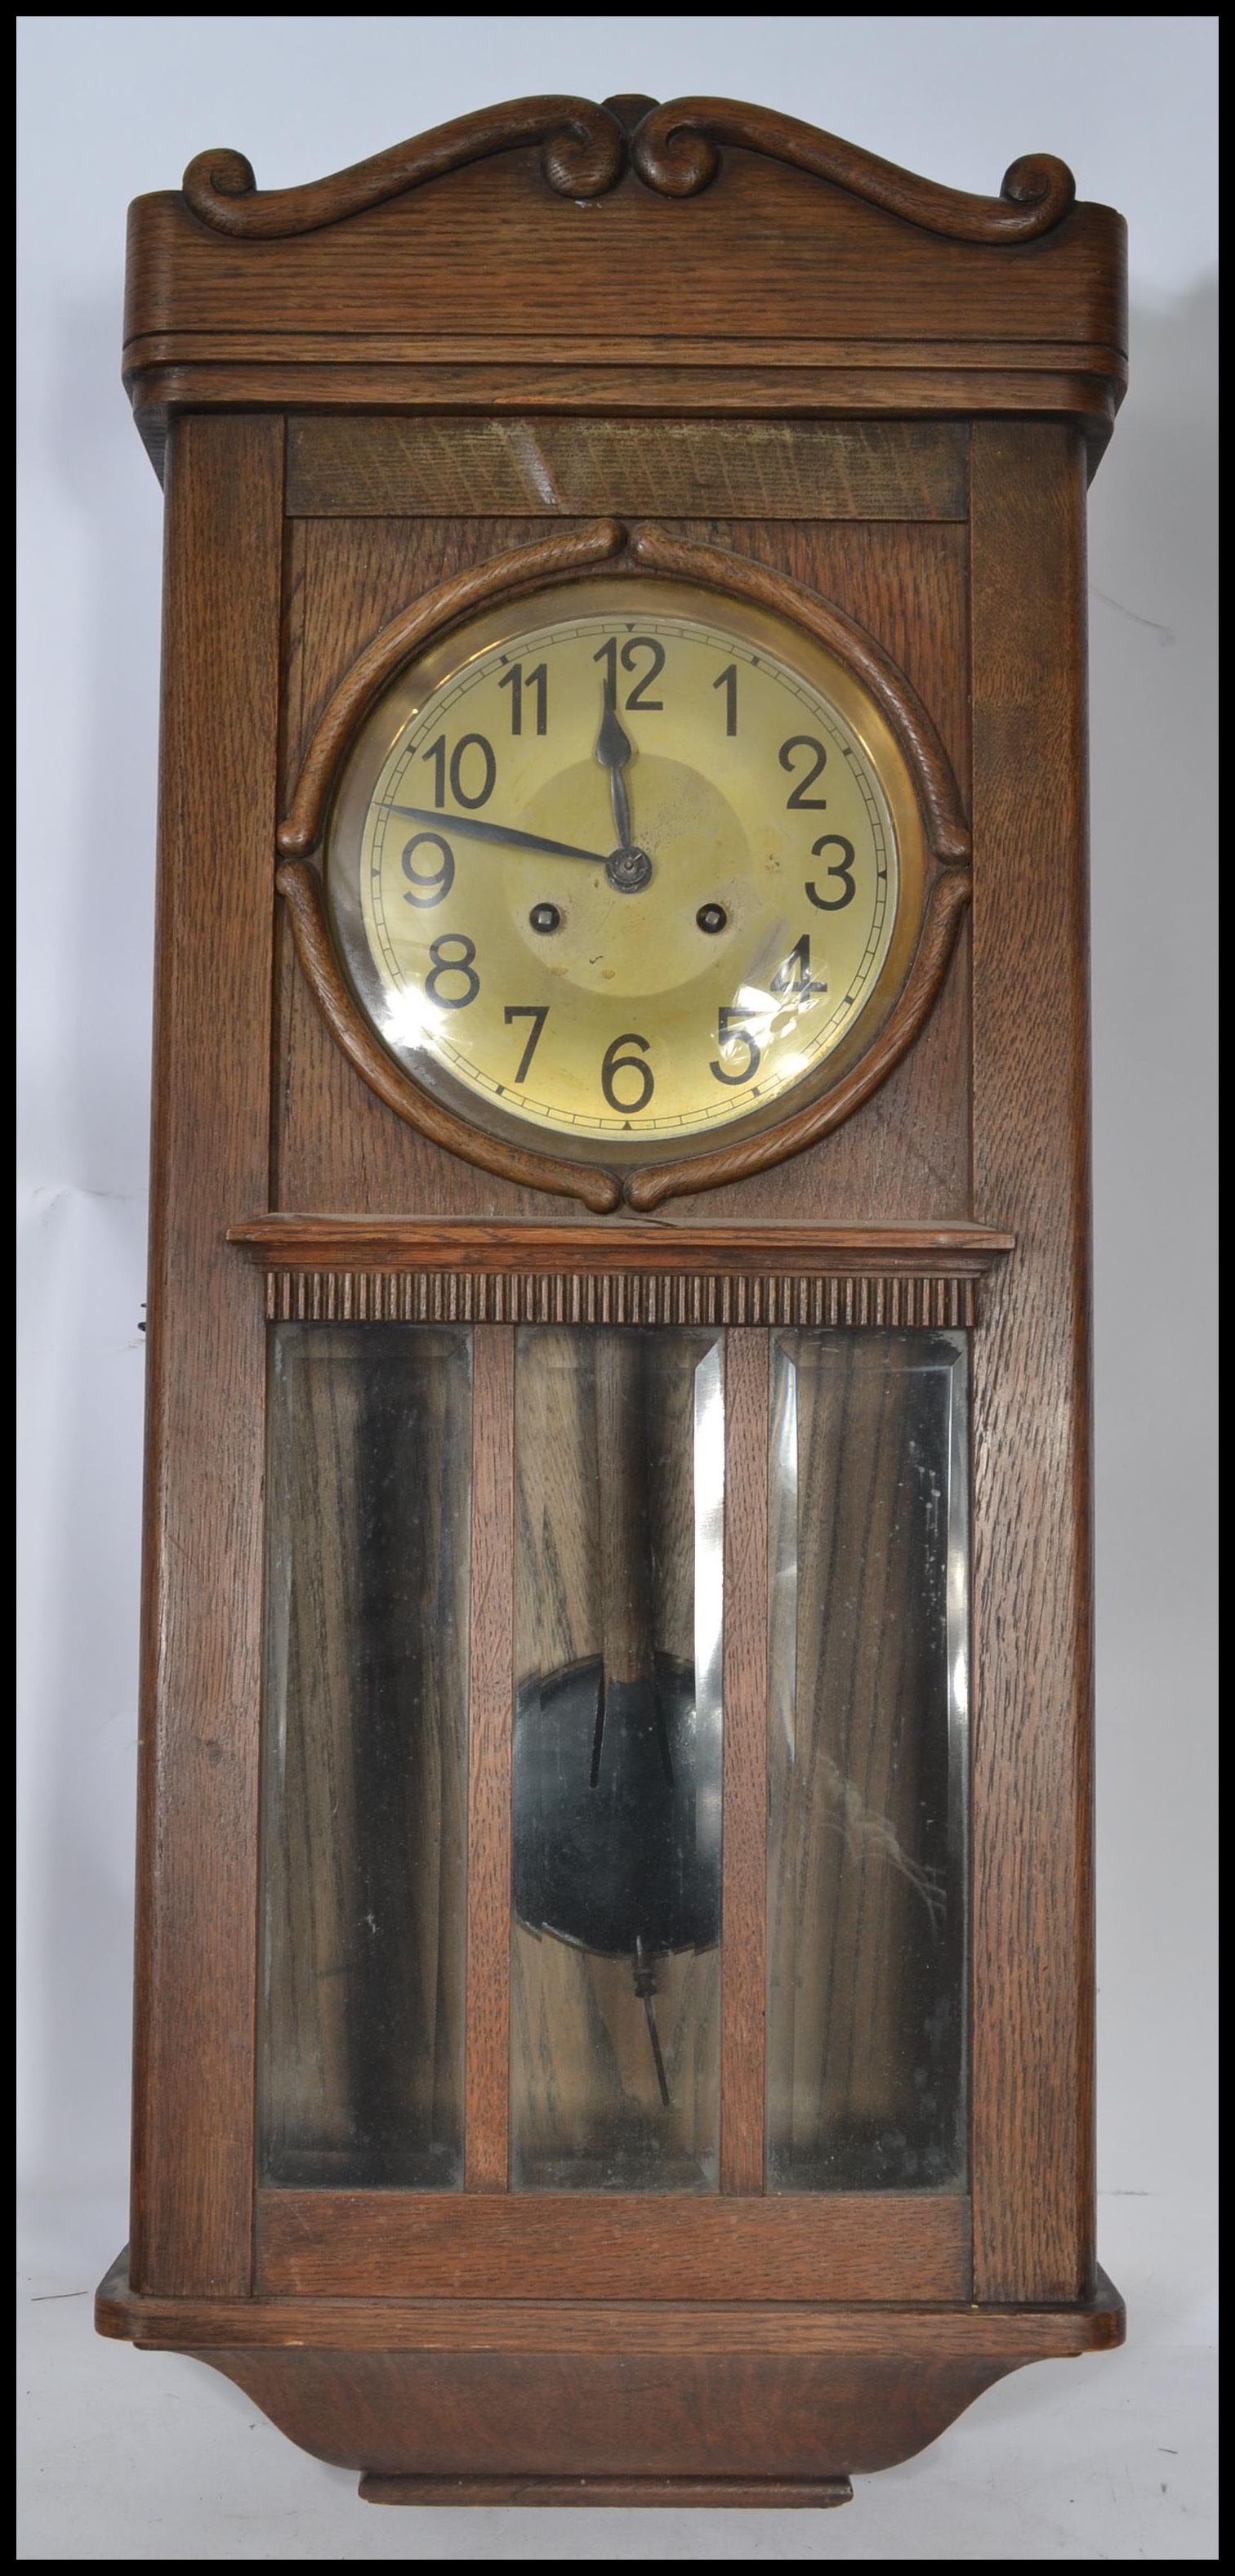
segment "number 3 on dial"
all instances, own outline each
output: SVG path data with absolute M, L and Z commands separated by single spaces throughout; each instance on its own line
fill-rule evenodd
M 842 853 L 841 857 L 827 866 L 828 877 L 840 881 L 843 890 L 833 898 L 822 895 L 814 883 L 807 882 L 804 889 L 809 901 L 820 910 L 837 911 L 846 908 L 854 899 L 856 891 L 852 873 L 855 861 L 854 844 L 838 833 L 824 836 L 813 845 L 812 856 L 820 859 L 826 851 L 835 849 Z

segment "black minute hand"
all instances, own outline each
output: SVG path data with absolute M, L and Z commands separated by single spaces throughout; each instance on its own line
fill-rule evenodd
M 603 868 L 606 864 L 605 855 L 479 818 L 457 816 L 435 809 L 410 808 L 397 803 L 385 803 L 377 809 L 430 826 L 435 826 L 443 833 L 489 841 L 519 849 L 584 861 Z

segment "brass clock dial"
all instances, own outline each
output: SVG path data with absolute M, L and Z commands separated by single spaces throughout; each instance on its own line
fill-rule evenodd
M 560 584 L 474 620 L 404 669 L 369 715 L 344 773 L 327 834 L 326 889 L 335 938 L 360 1007 L 390 1053 L 421 1084 L 494 1133 L 534 1131 L 588 1160 L 657 1159 L 719 1134 L 766 1126 L 828 1083 L 870 1040 L 903 980 L 920 921 L 924 849 L 907 763 L 886 719 L 853 670 L 790 621 L 714 591 L 644 576 Z

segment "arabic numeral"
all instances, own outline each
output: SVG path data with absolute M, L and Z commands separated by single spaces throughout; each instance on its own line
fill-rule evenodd
M 606 664 L 605 692 L 608 705 L 616 710 L 618 693 L 618 662 L 634 682 L 624 701 L 625 711 L 651 712 L 663 710 L 663 700 L 646 696 L 647 689 L 658 679 L 665 666 L 665 649 L 655 637 L 633 636 L 619 649 L 616 637 L 609 637 L 593 657 L 594 662 Z M 640 659 L 648 656 L 648 667 L 639 678 L 634 679 Z
M 840 834 L 830 834 L 823 837 L 813 845 L 812 855 L 818 859 L 826 850 L 835 849 L 842 853 L 839 859 L 827 864 L 826 877 L 840 881 L 842 891 L 831 897 L 820 894 L 815 882 L 807 882 L 804 888 L 807 898 L 816 908 L 826 911 L 835 911 L 846 907 L 853 899 L 856 891 L 852 874 L 855 858 L 854 844 Z
M 409 882 L 404 901 L 422 908 L 431 908 L 441 903 L 450 891 L 455 875 L 455 863 L 451 845 L 440 835 L 433 832 L 423 832 L 412 836 L 404 846 L 401 861 L 402 870 Z M 434 869 L 417 868 L 413 863 L 413 854 L 426 846 L 440 852 L 440 865 Z
M 810 935 L 803 933 L 770 981 L 773 993 L 802 1002 L 811 996 L 826 994 L 827 984 L 811 975 Z
M 484 735 L 472 733 L 461 737 L 448 757 L 446 739 L 443 734 L 423 753 L 422 758 L 434 767 L 434 802 L 439 808 L 445 805 L 448 765 L 450 791 L 458 804 L 472 811 L 487 803 L 495 787 L 497 773 L 496 760 L 491 744 Z M 480 754 L 481 768 L 479 785 L 476 793 L 469 792 L 464 780 L 464 762 L 467 755 Z M 476 781 L 475 759 L 470 763 L 472 780 Z
M 637 1114 L 645 1108 L 653 1096 L 654 1080 L 650 1067 L 640 1056 L 620 1053 L 621 1049 L 634 1048 L 645 1050 L 651 1045 L 648 1039 L 636 1033 L 626 1032 L 615 1037 L 606 1050 L 601 1067 L 601 1086 L 606 1101 L 611 1108 L 625 1116 Z M 637 1098 L 624 1100 L 618 1096 L 614 1081 L 619 1074 L 632 1075 L 639 1087 Z
M 522 736 L 524 697 L 525 689 L 535 695 L 535 734 L 543 738 L 547 731 L 547 665 L 543 662 L 525 674 L 522 664 L 514 663 L 498 682 L 499 688 L 511 690 L 511 732 L 514 737 Z
M 811 756 L 811 764 L 796 781 L 786 799 L 786 809 L 810 809 L 821 810 L 826 807 L 827 798 L 812 796 L 807 792 L 822 774 L 827 758 L 825 746 L 815 737 L 797 736 L 787 739 L 780 749 L 778 757 L 781 768 L 792 776 L 795 769 L 795 755 L 804 751 Z
M 440 1007 L 453 1010 L 463 1009 L 474 1001 L 480 989 L 480 979 L 472 966 L 476 951 L 474 942 L 464 934 L 444 934 L 431 944 L 432 971 L 426 979 L 426 992 Z M 446 992 L 443 988 L 446 978 L 463 977 L 464 989 L 461 993 Z
M 505 1025 L 510 1026 L 520 1018 L 532 1021 L 531 1032 L 526 1041 L 514 1078 L 516 1084 L 522 1084 L 527 1075 L 549 1012 L 549 1006 L 506 1006 L 504 1012 Z
M 761 1063 L 761 1049 L 741 1024 L 756 1016 L 751 1010 L 735 1006 L 722 1006 L 718 1013 L 718 1045 L 723 1052 L 736 1046 L 746 1050 L 746 1060 L 737 1070 L 727 1069 L 717 1058 L 711 1061 L 709 1069 L 715 1079 L 723 1084 L 734 1086 L 744 1084 L 753 1078 Z
M 736 664 L 729 664 L 712 683 L 713 689 L 725 691 L 726 721 L 726 737 L 736 737 L 738 730 L 738 669 Z

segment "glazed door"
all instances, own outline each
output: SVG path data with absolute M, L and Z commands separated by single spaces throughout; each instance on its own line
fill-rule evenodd
M 967 1335 L 939 1328 L 689 1322 L 660 1323 L 275 1322 L 270 1338 L 258 2249 L 260 2286 L 411 2295 L 959 2299 L 968 2295 L 965 1933 L 969 1582 Z

